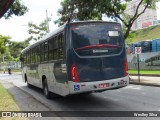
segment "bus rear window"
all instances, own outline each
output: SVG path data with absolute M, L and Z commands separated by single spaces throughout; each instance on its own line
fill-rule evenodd
M 105 55 L 118 54 L 122 49 L 124 42 L 124 41 L 122 38 L 122 36 L 120 30 L 120 26 L 114 25 L 115 24 L 103 23 L 92 23 L 88 24 L 76 25 L 71 26 L 73 48 L 78 55 L 83 56 Z

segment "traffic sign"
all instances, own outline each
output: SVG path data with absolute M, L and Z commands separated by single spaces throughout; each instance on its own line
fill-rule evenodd
M 142 52 L 142 47 L 135 47 L 135 54 L 141 54 Z

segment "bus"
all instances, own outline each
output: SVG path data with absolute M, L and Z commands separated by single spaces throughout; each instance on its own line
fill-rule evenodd
M 142 41 L 137 44 L 139 45 L 137 46 L 142 47 L 142 53 L 151 52 L 152 52 L 152 40 L 144 40 L 146 41 Z
M 35 86 L 43 89 L 44 95 L 48 98 L 50 98 L 51 92 L 54 95 L 66 96 L 74 94 L 84 93 L 101 92 L 106 90 L 115 89 L 121 88 L 128 85 L 129 83 L 128 66 L 126 57 L 125 42 L 122 32 L 121 24 L 115 22 L 95 21 L 86 21 L 72 22 L 68 21 L 63 25 L 53 32 L 50 33 L 46 36 L 34 44 L 33 44 L 22 50 L 22 71 L 23 81 L 26 82 L 28 87 Z
M 157 55 L 152 57 L 146 60 L 145 59 L 146 66 L 160 66 L 160 54 Z
M 152 52 L 156 52 L 160 51 L 160 38 L 156 38 L 158 39 L 153 39 L 152 42 Z

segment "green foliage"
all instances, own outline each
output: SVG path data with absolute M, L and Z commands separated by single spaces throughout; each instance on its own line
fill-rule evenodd
M 27 40 L 23 42 L 14 42 L 9 40 L 12 39 L 8 36 L 4 36 L 0 35 L 0 60 L 1 60 L 0 62 L 9 61 L 15 61 L 19 60 L 20 55 L 22 50 L 23 49 L 29 45 L 29 42 Z
M 133 31 L 130 33 L 136 35 L 132 38 L 127 38 L 127 41 L 126 39 L 127 43 L 131 43 L 140 41 L 145 40 L 150 40 L 158 38 L 160 38 L 160 25 L 156 25 L 158 26 L 154 26 L 147 28 L 135 31 Z
M 58 13 L 60 17 L 59 19 L 54 22 L 57 23 L 60 25 L 67 21 L 68 18 L 70 18 L 73 20 L 81 20 L 79 21 L 88 20 L 100 20 L 102 19 L 102 15 L 106 15 L 109 17 L 118 19 L 122 22 L 126 29 L 126 30 L 124 33 L 124 37 L 126 38 L 128 37 L 132 26 L 135 20 L 141 15 L 145 12 L 146 8 L 150 8 L 154 9 L 155 7 L 155 3 L 160 0 L 141 0 L 137 1 L 139 2 L 135 9 L 135 11 L 136 11 L 134 15 L 129 15 L 125 13 L 126 8 L 127 6 L 127 2 L 132 1 L 130 0 L 123 0 L 123 3 L 122 0 L 98 0 L 100 1 L 94 0 L 63 0 L 61 3 L 62 8 L 58 10 Z M 144 8 L 143 8 L 140 13 L 139 6 L 144 5 Z
M 9 44 L 8 48 L 11 56 L 12 56 L 12 60 L 19 60 L 20 55 L 22 50 L 29 45 L 29 43 L 25 41 L 23 42 L 13 42 L 13 41 Z
M 13 60 L 13 58 L 10 53 L 8 48 L 7 46 L 5 53 L 3 54 L 4 58 L 4 61 L 9 61 Z
M 21 16 L 23 16 L 27 11 L 28 13 L 28 9 L 22 2 L 22 0 L 15 0 L 15 1 L 8 11 L 6 12 L 4 16 L 6 18 L 4 19 L 9 19 L 12 15 Z
M 134 41 L 133 40 L 136 35 L 134 32 L 131 32 L 128 36 L 127 41 L 126 39 L 126 43 L 133 43 Z
M 0 54 L 4 54 L 6 50 L 6 46 L 8 42 L 9 44 L 10 37 L 8 36 L 4 36 L 0 35 Z
M 1 90 L 0 95 L 0 102 L 1 100 L 0 105 L 0 111 L 4 110 L 5 111 L 13 110 L 11 111 L 15 110 L 13 111 L 19 111 L 20 110 L 18 106 L 15 102 L 12 95 L 8 93 L 10 92 L 6 91 L 8 90 L 6 89 L 1 85 L 3 84 L 0 84 L 0 92 Z
M 28 33 L 31 34 L 30 38 L 28 38 L 29 41 L 33 39 L 34 40 L 36 41 L 43 37 L 43 36 L 47 34 L 48 30 L 48 26 L 47 25 L 48 23 L 47 22 L 49 21 L 45 20 L 38 25 L 35 24 L 31 22 L 28 23 L 28 27 L 29 27 Z

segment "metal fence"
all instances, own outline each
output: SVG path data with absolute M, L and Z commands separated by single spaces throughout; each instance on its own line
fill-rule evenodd
M 5 70 L 9 68 L 14 69 L 21 69 L 21 62 L 12 61 L 8 61 L 10 62 L 0 63 L 0 70 Z

